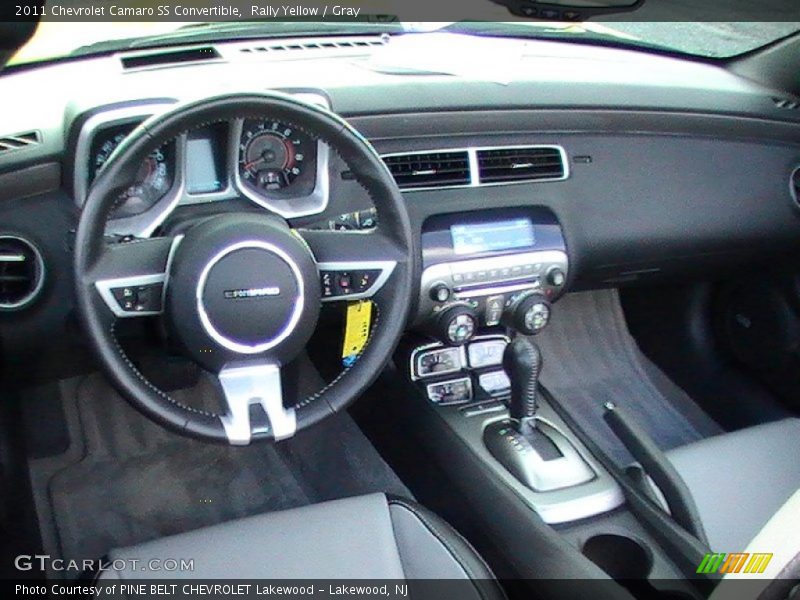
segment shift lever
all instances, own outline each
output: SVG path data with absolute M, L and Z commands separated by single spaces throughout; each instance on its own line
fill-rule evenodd
M 518 336 L 504 349 L 503 366 L 510 380 L 509 418 L 498 420 L 488 424 L 484 430 L 484 443 L 494 458 L 522 483 L 529 488 L 538 492 L 552 491 L 582 484 L 594 478 L 595 474 L 568 438 L 548 421 L 537 419 L 536 415 L 539 408 L 537 387 L 542 365 L 542 355 L 536 344 L 522 336 Z
M 503 357 L 503 366 L 510 380 L 511 386 L 509 408 L 510 417 L 516 421 L 518 431 L 525 433 L 534 427 L 535 417 L 538 407 L 538 394 L 537 387 L 542 364 L 542 355 L 537 345 L 524 337 L 519 336 L 506 346 Z

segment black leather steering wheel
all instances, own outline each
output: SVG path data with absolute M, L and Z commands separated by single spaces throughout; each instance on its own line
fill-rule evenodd
M 372 146 L 341 118 L 327 110 L 279 93 L 221 95 L 180 105 L 139 125 L 116 149 L 90 189 L 77 229 L 74 264 L 78 310 L 92 345 L 110 381 L 131 404 L 149 418 L 183 435 L 239 445 L 253 441 L 284 439 L 346 407 L 363 392 L 384 366 L 402 333 L 412 298 L 414 265 L 412 235 L 405 204 L 393 178 Z M 164 143 L 200 126 L 243 118 L 267 118 L 285 122 L 326 144 L 346 162 L 355 180 L 368 192 L 378 213 L 379 227 L 369 231 L 309 231 L 292 229 L 285 220 L 273 214 L 244 212 L 207 217 L 176 236 L 110 241 L 105 235 L 106 222 L 120 191 L 129 185 L 145 158 Z M 284 406 L 280 369 L 305 348 L 315 328 L 321 305 L 320 268 L 324 264 L 328 268 L 339 264 L 356 271 L 359 265 L 379 275 L 368 293 L 374 303 L 373 326 L 367 343 L 357 360 L 323 389 L 291 406 Z M 159 316 L 184 355 L 218 378 L 225 397 L 226 414 L 216 415 L 181 404 L 147 380 L 126 355 L 114 333 L 122 302 L 117 292 L 132 285 L 161 297 L 153 301 Z

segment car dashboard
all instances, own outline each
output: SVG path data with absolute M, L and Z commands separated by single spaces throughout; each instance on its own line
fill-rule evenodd
M 226 42 L 195 53 L 148 50 L 71 61 L 5 74 L 0 83 L 8 102 L 0 121 L 0 135 L 31 141 L 0 152 L 0 237 L 23 239 L 42 259 L 36 294 L 18 302 L 7 301 L 0 319 L 0 336 L 22 356 L 53 342 L 45 332 L 64 329 L 72 320 L 70 246 L 76 222 L 96 175 L 133 127 L 182 101 L 228 91 L 277 90 L 339 113 L 376 148 L 403 192 L 419 252 L 420 287 L 411 323 L 420 325 L 443 306 L 444 291 L 472 300 L 466 290 L 536 284 L 554 299 L 566 291 L 719 276 L 794 250 L 800 240 L 800 207 L 797 203 L 797 170 L 800 163 L 800 112 L 783 108 L 776 92 L 736 76 L 717 65 L 632 50 L 548 41 L 519 41 L 523 58 L 511 82 L 481 72 L 455 74 L 386 72 L 373 64 L 372 56 L 392 41 L 378 35 L 273 42 Z M 380 222 L 367 193 L 351 178 L 348 167 L 327 145 L 279 119 L 244 116 L 184 133 L 151 153 L 133 181 L 120 186 L 118 203 L 108 222 L 108 235 L 146 237 L 190 217 L 230 210 L 270 211 L 287 219 L 293 227 L 312 229 L 370 229 Z M 491 293 L 475 300 L 484 321 L 492 325 Z M 329 295 L 358 294 L 349 284 L 328 281 Z M 504 244 L 503 228 L 510 228 L 518 246 Z M 480 260 L 501 264 L 501 272 L 489 273 Z M 474 247 L 476 237 L 489 245 Z

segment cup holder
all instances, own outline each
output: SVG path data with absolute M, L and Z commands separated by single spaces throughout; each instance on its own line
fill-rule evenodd
M 634 580 L 646 580 L 653 566 L 653 560 L 651 552 L 636 541 L 628 537 L 612 534 L 602 534 L 593 536 L 586 541 L 582 550 L 583 554 L 602 569 L 612 578 L 619 581 Z

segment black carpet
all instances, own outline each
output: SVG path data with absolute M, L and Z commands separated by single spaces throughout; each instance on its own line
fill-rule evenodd
M 621 466 L 634 461 L 602 419 L 605 402 L 613 402 L 645 429 L 663 451 L 723 432 L 721 428 L 640 352 L 626 325 L 617 290 L 604 290 L 566 295 L 554 306 L 552 323 L 534 339 L 541 347 L 544 363 L 541 379 L 543 385 L 569 414 L 604 451 Z
M 336 498 L 380 491 L 411 497 L 408 491 L 347 414 L 340 414 L 282 443 L 235 447 L 205 443 L 181 437 L 156 426 L 125 403 L 99 374 L 61 383 L 61 393 L 71 444 L 64 454 L 30 460 L 31 476 L 45 552 L 55 557 L 70 559 L 99 558 L 111 549 L 254 514 L 300 506 Z M 172 392 L 181 402 L 206 405 L 214 392 L 211 384 L 201 384 L 190 390 Z

